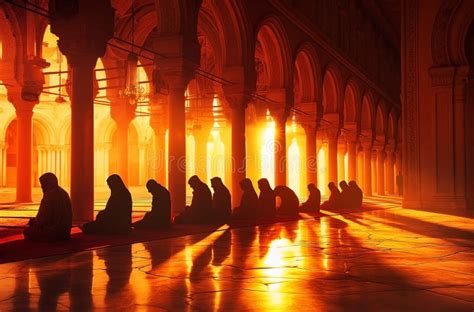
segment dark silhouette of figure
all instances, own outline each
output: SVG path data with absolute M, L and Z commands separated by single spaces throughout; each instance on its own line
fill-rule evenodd
M 32 269 L 35 273 L 40 292 L 38 303 L 38 311 L 56 311 L 58 307 L 58 301 L 61 296 L 69 291 L 71 283 L 72 270 L 70 261 L 66 258 L 59 261 L 55 258 L 46 258 L 35 264 L 38 267 L 32 267 Z M 55 270 L 45 270 L 45 268 L 51 268 L 52 266 Z
M 257 213 L 258 197 L 256 193 L 252 183 L 250 179 L 247 178 L 240 181 L 240 186 L 243 192 L 239 206 L 234 209 L 233 218 L 238 219 L 256 219 Z
M 156 181 L 152 179 L 148 180 L 146 185 L 148 192 L 153 195 L 152 204 L 152 209 L 144 215 L 143 219 L 133 223 L 133 227 L 137 229 L 143 228 L 147 228 L 151 229 L 169 227 L 171 224 L 171 203 L 169 191 L 163 186 Z
M 362 191 L 355 181 L 350 181 L 349 184 L 349 189 L 353 203 L 353 208 L 357 208 L 358 209 L 362 207 L 363 199 L 363 193 Z
M 330 189 L 331 194 L 328 200 L 324 202 L 321 206 L 321 209 L 327 210 L 336 209 L 338 208 L 338 205 L 340 201 L 340 198 L 341 194 L 334 182 L 330 182 L 328 185 L 329 191 Z
M 280 206 L 277 211 L 279 215 L 292 216 L 298 216 L 299 200 L 297 196 L 293 190 L 286 186 L 280 185 L 275 187 L 274 192 L 276 196 L 280 197 L 281 201 Z
M 189 224 L 193 224 L 208 223 L 212 220 L 212 196 L 211 192 L 209 188 L 205 183 L 200 180 L 198 176 L 194 175 L 188 181 L 189 186 L 193 189 L 193 195 L 191 205 L 185 207 L 185 211 L 175 217 L 175 223 Z
M 229 191 L 222 181 L 220 177 L 215 177 L 210 180 L 211 182 L 211 186 L 214 191 L 212 199 L 212 213 L 214 220 L 219 223 L 222 222 L 228 222 L 230 219 L 232 211 L 231 204 L 231 195 Z
M 300 211 L 305 212 L 319 212 L 320 208 L 321 197 L 321 193 L 319 189 L 317 188 L 315 184 L 311 183 L 307 186 L 309 192 L 309 196 L 306 202 L 303 203 L 300 208 Z
M 401 172 L 399 172 L 396 178 L 396 182 L 399 192 L 399 196 L 402 196 L 403 194 L 403 177 Z
M 350 208 L 354 207 L 354 201 L 351 195 L 352 195 L 348 185 L 346 181 L 342 180 L 339 184 L 341 191 L 339 202 L 337 205 L 337 208 Z
M 97 214 L 96 220 L 85 224 L 81 227 L 82 231 L 87 234 L 127 234 L 131 232 L 132 197 L 129 191 L 123 182 L 120 176 L 115 173 L 107 178 L 107 183 L 111 191 L 111 195 L 108 200 L 105 209 L 101 211 Z
M 49 172 L 42 175 L 39 179 L 43 193 L 43 197 L 36 217 L 29 220 L 29 225 L 24 231 L 25 240 L 38 241 L 45 241 L 49 242 L 69 239 L 72 222 L 72 216 L 71 201 L 67 192 L 59 186 L 57 177 L 52 173 Z
M 257 217 L 263 219 L 273 219 L 276 215 L 276 197 L 274 191 L 271 187 L 268 180 L 266 178 L 262 178 L 257 182 L 260 193 L 258 198 Z

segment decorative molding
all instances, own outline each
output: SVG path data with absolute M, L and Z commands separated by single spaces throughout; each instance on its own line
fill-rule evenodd
M 457 8 L 462 1 L 463 0 L 443 0 L 440 8 L 436 17 L 433 27 L 432 38 L 431 42 L 432 48 L 432 56 L 435 64 L 439 66 L 439 65 L 443 65 L 450 64 L 450 58 L 448 48 L 448 33 L 452 18 Z
M 432 81 L 432 86 L 434 87 L 447 86 L 452 86 L 453 84 L 454 79 L 456 71 L 456 67 L 452 66 L 447 66 L 445 67 L 433 67 L 429 69 L 429 73 L 431 77 Z

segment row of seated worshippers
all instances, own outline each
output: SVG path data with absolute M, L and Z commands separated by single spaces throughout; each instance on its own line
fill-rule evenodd
M 330 182 L 328 185 L 331 194 L 328 200 L 321 205 L 321 209 L 328 210 L 353 209 L 357 209 L 361 208 L 363 200 L 363 193 L 362 191 L 355 181 L 351 181 L 348 183 L 345 181 L 341 181 L 339 184 L 341 192 L 334 182 Z
M 258 180 L 259 196 L 256 192 L 250 179 L 246 178 L 239 183 L 243 192 L 239 206 L 231 209 L 231 194 L 220 178 L 216 177 L 211 179 L 212 195 L 208 186 L 196 176 L 192 176 L 187 183 L 193 190 L 193 198 L 190 206 L 185 207 L 184 212 L 175 216 L 174 222 L 184 224 L 226 223 L 232 220 L 246 219 L 251 220 L 268 220 L 274 218 L 278 215 L 289 216 L 297 216 L 299 212 L 318 212 L 320 207 L 320 192 L 313 183 L 308 185 L 309 197 L 307 201 L 300 206 L 298 197 L 289 187 L 281 185 L 272 189 L 267 179 Z M 84 224 L 80 228 L 85 234 L 129 234 L 132 229 L 149 228 L 165 228 L 171 226 L 171 203 L 169 191 L 153 179 L 149 180 L 146 185 L 147 189 L 153 196 L 151 211 L 146 213 L 142 219 L 132 224 L 132 196 L 119 175 L 113 174 L 106 179 L 111 193 L 104 210 L 98 213 L 95 220 Z M 25 240 L 44 241 L 52 241 L 69 239 L 72 222 L 72 213 L 70 197 L 66 191 L 59 186 L 57 177 L 52 173 L 45 173 L 39 179 L 44 194 L 36 217 L 31 219 L 28 226 L 24 231 Z M 340 193 L 333 183 L 329 185 L 332 193 L 330 199 L 323 204 L 321 208 L 336 208 L 353 201 L 356 193 L 351 187 L 357 186 L 352 180 L 348 185 L 340 185 L 344 192 Z M 280 198 L 281 203 L 277 210 L 276 203 L 276 197 Z M 344 200 L 346 192 L 351 200 Z M 362 201 L 362 192 L 357 199 Z

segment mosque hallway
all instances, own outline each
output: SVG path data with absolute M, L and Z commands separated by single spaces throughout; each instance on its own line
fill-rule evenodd
M 66 255 L 27 260 L 0 265 L 1 286 L 0 299 L 0 311 L 70 310 L 75 311 L 103 310 L 110 311 L 253 311 L 291 310 L 334 311 L 354 310 L 373 311 L 407 311 L 417 309 L 424 311 L 471 311 L 474 307 L 474 253 L 472 216 L 460 216 L 400 208 L 392 204 L 382 209 L 339 215 L 325 215 L 320 218 L 306 218 L 296 221 L 230 229 L 225 226 L 213 232 L 141 243 L 104 248 Z

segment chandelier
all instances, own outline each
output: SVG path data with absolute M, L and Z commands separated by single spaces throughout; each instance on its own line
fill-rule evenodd
M 135 106 L 140 102 L 144 101 L 148 99 L 148 95 L 145 88 L 140 85 L 138 72 L 137 67 L 138 62 L 138 58 L 136 54 L 132 52 L 128 56 L 126 66 L 126 75 L 125 88 L 119 91 L 119 95 L 122 97 L 127 98 L 130 105 Z
M 146 92 L 145 88 L 140 85 L 138 67 L 138 56 L 134 53 L 134 49 L 135 21 L 135 8 L 132 0 L 132 30 L 131 34 L 132 38 L 131 51 L 128 56 L 126 62 L 125 85 L 124 89 L 118 91 L 121 97 L 127 98 L 130 105 L 135 106 L 140 102 L 147 100 L 149 97 Z

